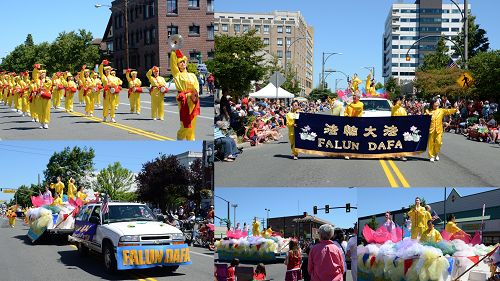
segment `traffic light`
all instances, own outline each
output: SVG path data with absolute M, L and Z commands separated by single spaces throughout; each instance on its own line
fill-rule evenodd
M 313 214 L 316 215 L 317 213 L 317 206 L 313 206 Z
M 351 209 L 350 203 L 346 203 L 346 213 L 349 213 L 350 211 L 350 207 Z
M 325 205 L 325 213 L 328 214 L 330 210 L 330 206 L 329 205 Z

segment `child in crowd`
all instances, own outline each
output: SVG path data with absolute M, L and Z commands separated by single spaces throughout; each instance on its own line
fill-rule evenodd
M 266 272 L 265 267 L 263 263 L 259 263 L 256 268 L 254 272 L 253 280 L 255 281 L 260 280 L 266 280 Z
M 229 267 L 228 266 L 227 277 L 227 281 L 236 281 L 235 270 L 236 266 L 238 266 L 240 262 L 239 263 L 239 259 L 235 258 L 231 261 L 231 263 Z

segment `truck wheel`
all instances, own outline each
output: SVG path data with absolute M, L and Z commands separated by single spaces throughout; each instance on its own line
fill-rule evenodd
M 165 266 L 164 269 L 167 274 L 170 274 L 176 271 L 179 267 L 180 266 Z
M 114 253 L 113 247 L 110 243 L 106 243 L 103 250 L 104 262 L 105 268 L 108 273 L 113 273 L 115 272 L 117 268 L 117 264 L 116 259 Z
M 77 244 L 78 253 L 80 257 L 84 257 L 88 255 L 89 249 L 80 242 L 80 243 Z

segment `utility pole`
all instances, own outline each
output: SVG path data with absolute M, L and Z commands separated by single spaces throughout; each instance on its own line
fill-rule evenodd
M 465 67 L 467 70 L 468 66 L 468 51 L 469 53 L 468 46 L 468 25 L 469 21 L 468 16 L 468 0 L 464 0 L 464 55 Z
M 129 67 L 129 48 L 128 25 L 128 1 L 130 0 L 125 0 L 125 46 L 126 66 L 127 70 Z

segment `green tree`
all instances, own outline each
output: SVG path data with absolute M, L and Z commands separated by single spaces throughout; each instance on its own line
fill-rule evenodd
M 434 69 L 439 69 L 446 68 L 450 59 L 450 58 L 447 54 L 447 50 L 448 50 L 445 44 L 444 38 L 440 38 L 438 42 L 437 43 L 436 50 L 432 53 L 426 54 L 424 58 L 424 62 L 423 63 L 419 68 L 420 71 L 424 71 Z
M 390 77 L 385 83 L 384 87 L 389 94 L 389 98 L 392 99 L 395 97 L 400 96 L 401 94 L 401 87 L 398 82 L 394 77 Z
M 168 156 L 162 155 L 155 159 L 145 163 L 136 178 L 138 186 L 137 193 L 138 199 L 142 201 L 155 203 L 163 212 L 177 208 L 181 204 L 185 203 L 187 197 L 190 183 L 188 173 L 188 169 L 180 164 L 176 157 L 172 155 Z
M 489 41 L 486 35 L 486 31 L 480 27 L 480 25 L 475 23 L 476 16 L 469 15 L 468 28 L 468 48 L 469 54 L 467 55 L 471 58 L 478 54 L 478 53 L 488 51 L 489 47 Z M 456 44 L 454 44 L 452 48 L 455 52 L 455 53 L 462 54 L 464 53 L 464 31 L 462 30 L 458 35 L 453 38 Z M 456 45 L 459 46 L 459 48 L 456 47 Z
M 105 193 L 109 195 L 111 199 L 115 200 L 124 201 L 135 201 L 136 197 L 136 193 L 131 190 L 135 181 L 134 174 L 129 170 L 121 166 L 120 162 L 116 162 L 113 164 L 108 165 L 108 167 L 103 169 L 98 173 L 94 184 L 95 190 L 101 193 Z
M 46 64 L 48 60 L 49 56 L 49 45 L 46 41 L 38 45 L 34 44 L 32 35 L 29 33 L 24 43 L 15 47 L 15 49 L 4 58 L 0 67 L 9 71 L 19 72 L 33 69 L 33 66 L 35 63 Z
M 376 230 L 378 227 L 378 222 L 376 221 L 376 217 L 374 216 L 372 216 L 370 221 L 367 224 L 371 229 Z
M 35 45 L 34 42 L 32 35 L 33 34 L 28 34 L 25 41 L 24 45 L 28 47 L 31 47 Z
M 187 67 L 187 71 L 190 73 L 192 73 L 196 75 L 196 76 L 198 75 L 197 64 L 192 63 L 188 63 Z
M 444 95 L 449 97 L 456 98 L 464 94 L 463 90 L 456 82 L 457 78 L 464 72 L 460 69 L 456 68 L 444 68 L 440 69 L 432 69 L 425 71 L 416 71 L 416 79 L 414 83 L 414 87 L 418 90 L 418 96 L 429 99 L 437 95 Z
M 15 202 L 19 205 L 23 207 L 31 206 L 31 197 L 29 196 L 36 195 L 37 195 L 34 190 L 29 187 L 25 185 L 21 185 L 17 190 L 15 194 L 14 195 L 13 201 Z
M 59 175 L 65 184 L 65 194 L 68 186 L 66 184 L 70 177 L 74 178 L 77 185 L 83 177 L 94 170 L 93 160 L 95 155 L 94 150 L 86 147 L 82 148 L 74 146 L 71 150 L 68 146 L 62 152 L 55 152 L 50 158 L 46 170 L 44 170 L 45 183 L 52 183 L 56 182 L 56 179 Z
M 500 91 L 499 93 L 500 85 L 500 50 L 496 50 L 494 51 L 482 52 L 471 58 L 468 65 L 474 79 L 474 83 L 471 89 L 472 94 L 476 97 L 483 99 L 495 99 L 498 101 L 500 98 Z
M 333 98 L 337 97 L 337 94 L 332 92 L 329 88 L 323 88 L 325 89 L 318 88 L 314 88 L 309 95 L 308 98 L 310 101 L 314 101 L 318 100 L 318 99 L 323 101 L 327 99 L 328 97 Z
M 264 46 L 261 38 L 255 35 L 255 29 L 239 36 L 217 35 L 215 38 L 215 56 L 213 60 L 207 62 L 207 67 L 210 72 L 213 73 L 216 79 L 216 84 L 221 88 L 223 92 L 228 93 L 237 98 L 246 94 L 251 90 L 251 81 L 260 81 L 265 75 L 267 70 L 264 57 L 265 51 L 263 51 Z

